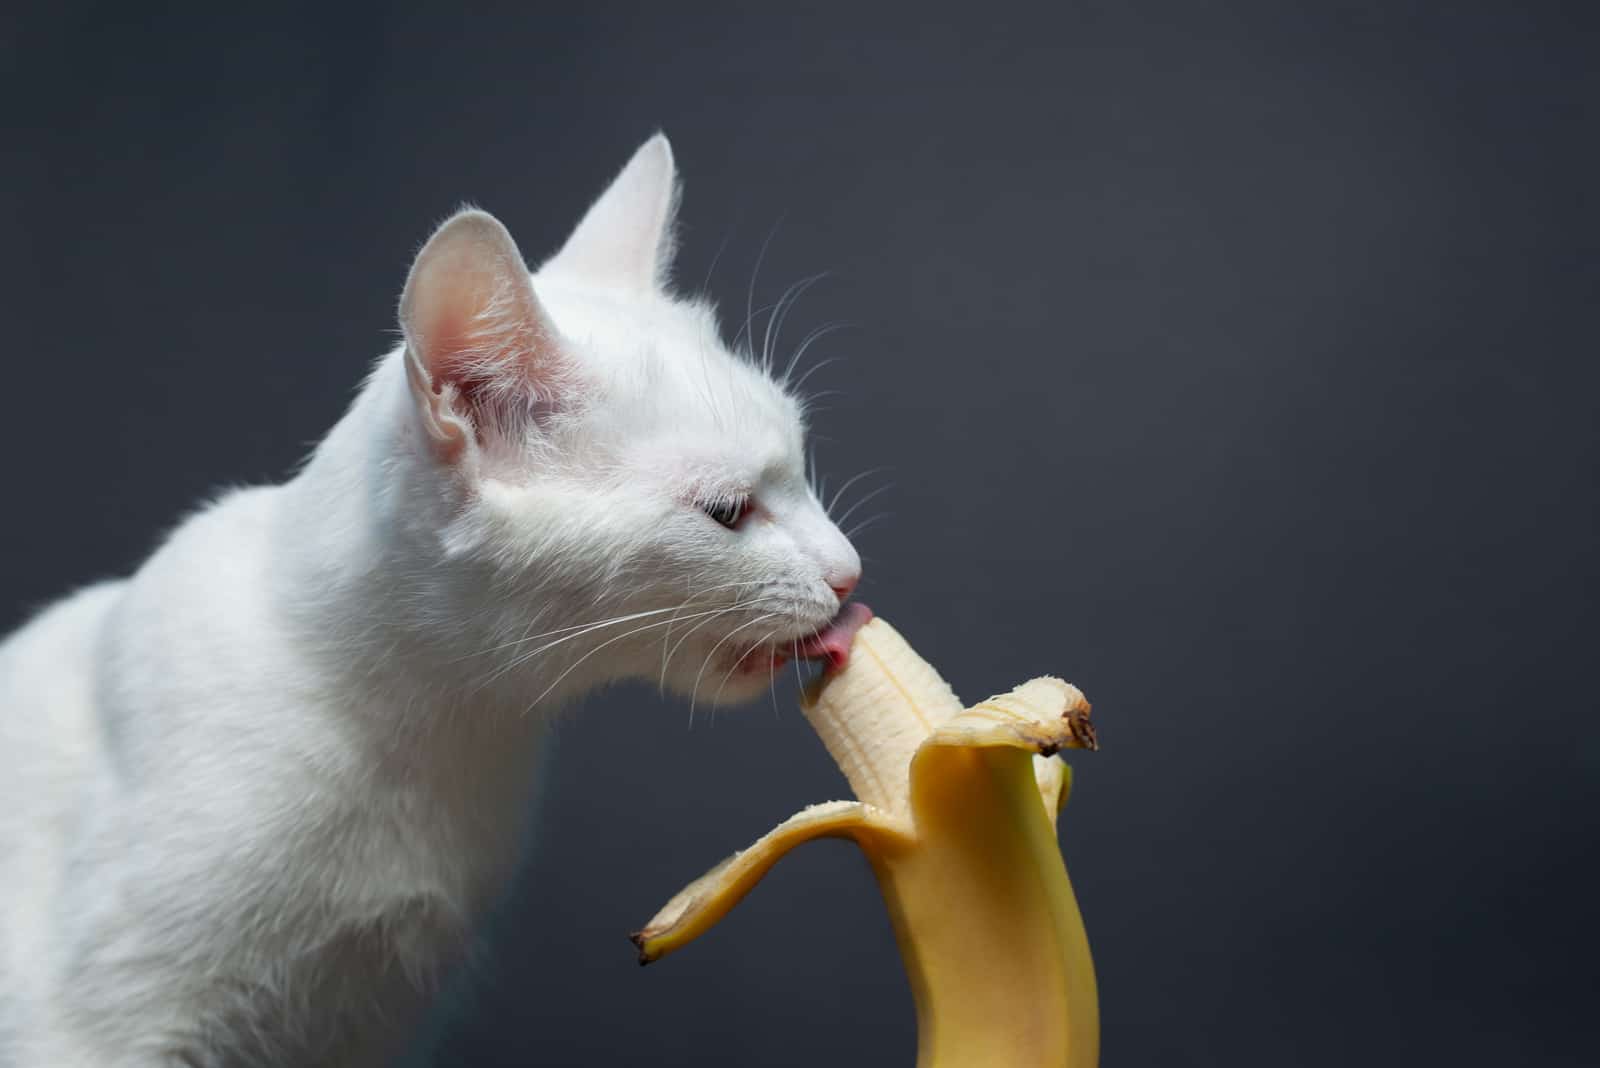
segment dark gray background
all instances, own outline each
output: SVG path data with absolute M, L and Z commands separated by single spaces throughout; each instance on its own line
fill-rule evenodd
M 550 250 L 637 143 L 659 126 L 672 135 L 686 184 L 681 280 L 709 282 L 736 329 L 759 247 L 773 233 L 754 293 L 762 304 L 811 271 L 832 271 L 794 313 L 788 341 L 832 319 L 859 325 L 821 343 L 819 461 L 831 481 L 882 464 L 894 486 L 857 515 L 891 512 L 862 535 L 867 597 L 973 698 L 1047 670 L 1077 680 L 1095 702 L 1105 751 L 1082 758 L 1064 840 L 1099 964 L 1107 1065 L 1594 1064 L 1600 753 L 1591 665 L 1596 621 L 1595 26 L 1579 6 L 1071 5 L 1046 16 L 998 8 L 584 5 L 505 16 L 324 7 L 294 13 L 128 12 L 78 5 L 6 16 L 3 276 L 5 537 L 0 586 L 6 622 L 79 582 L 132 568 L 163 530 L 214 486 L 281 477 L 341 411 L 371 358 L 392 343 L 392 307 L 410 255 L 433 223 L 464 199 L 496 211 L 535 260 Z M 516 900 L 467 1011 L 442 1034 L 437 1064 L 753 1065 L 910 1064 L 913 1012 L 885 916 L 863 862 L 844 844 L 801 850 L 701 945 L 641 972 L 624 937 L 685 881 L 800 806 L 846 789 L 795 709 L 791 684 L 780 701 L 688 727 L 686 707 L 631 689 L 594 702 L 562 728 L 531 884 Z

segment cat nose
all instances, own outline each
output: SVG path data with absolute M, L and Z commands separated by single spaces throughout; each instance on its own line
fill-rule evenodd
M 859 582 L 860 575 L 858 571 L 846 576 L 833 578 L 829 583 L 830 587 L 841 603 L 847 600 Z

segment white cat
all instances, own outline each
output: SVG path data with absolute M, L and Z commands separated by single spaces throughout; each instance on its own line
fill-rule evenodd
M 613 679 L 644 677 L 703 700 L 752 697 L 787 656 L 840 656 L 867 610 L 840 607 L 859 577 L 859 557 L 813 496 L 802 467 L 802 406 L 757 363 L 722 346 L 711 308 L 666 292 L 677 187 L 670 146 L 660 134 L 643 145 L 556 255 L 531 276 L 508 233 L 492 216 L 469 209 L 445 222 L 416 257 L 399 307 L 404 344 L 381 359 L 350 409 L 290 482 L 230 492 L 183 523 L 130 579 L 94 585 L 50 607 L 0 645 L 0 1064 L 7 1067 L 379 1064 L 404 1044 L 439 972 L 461 956 L 474 921 L 503 888 L 515 864 L 542 729 L 550 709 Z

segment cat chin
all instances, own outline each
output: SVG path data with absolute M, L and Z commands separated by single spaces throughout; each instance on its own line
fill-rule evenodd
M 702 707 L 723 708 L 748 704 L 758 699 L 766 700 L 773 686 L 782 684 L 782 677 L 775 679 L 772 672 L 730 676 L 725 686 L 719 681 L 717 686 L 710 687 L 702 685 L 700 692 L 690 699 Z
M 790 657 L 768 645 L 734 655 L 719 656 L 704 662 L 703 671 L 697 663 L 690 669 L 672 672 L 666 680 L 667 688 L 679 696 L 704 707 L 719 707 L 746 703 L 758 697 L 765 698 L 774 686 L 782 687 L 790 672 Z M 791 677 L 788 685 L 795 685 Z

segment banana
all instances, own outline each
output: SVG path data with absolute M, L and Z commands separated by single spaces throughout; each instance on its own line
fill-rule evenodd
M 1055 821 L 1070 789 L 1070 768 L 1053 754 L 1063 748 L 1097 749 L 1088 704 L 1077 687 L 1043 676 L 965 710 L 947 683 L 888 623 L 876 617 L 857 632 L 846 667 L 826 674 L 804 697 L 801 708 L 846 777 L 857 799 L 807 807 L 682 890 L 633 939 L 645 964 L 687 945 L 725 916 L 785 853 L 803 842 L 822 837 L 848 837 L 863 850 L 880 885 L 918 1009 L 918 1068 L 1084 1068 L 1098 1064 L 1097 988 L 1086 935 L 1058 844 Z

